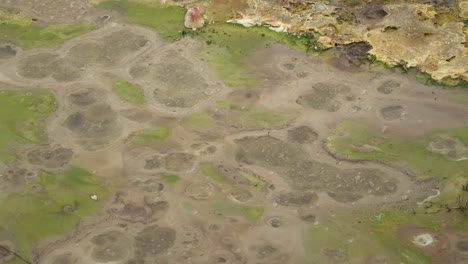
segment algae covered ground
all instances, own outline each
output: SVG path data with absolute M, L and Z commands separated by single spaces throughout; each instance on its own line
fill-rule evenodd
M 55 109 L 55 102 L 54 97 L 44 91 L 25 92 L 7 91 L 0 91 L 0 103 L 2 107 L 0 110 L 0 116 L 2 121 L 0 125 L 0 159 L 4 161 L 10 161 L 14 159 L 16 155 L 8 148 L 20 144 L 43 143 L 47 138 L 45 131 L 45 120 Z
M 33 1 L 0 1 L 0 263 L 70 264 L 93 263 L 133 264 L 155 263 L 308 264 L 339 263 L 366 264 L 389 263 L 466 263 L 468 259 L 468 147 L 467 106 L 468 90 L 457 87 L 448 88 L 423 81 L 411 71 L 389 69 L 369 60 L 369 45 L 363 42 L 341 45 L 326 51 L 320 50 L 318 40 L 334 28 L 293 35 L 263 26 L 244 27 L 226 20 L 241 18 L 250 1 L 170 1 L 136 0 L 51 1 L 46 5 Z M 191 4 L 205 8 L 205 27 L 195 30 L 184 28 L 184 15 Z M 383 19 L 379 1 L 372 1 L 374 7 L 366 19 Z M 310 3 L 283 1 L 290 4 L 289 8 L 309 8 Z M 351 8 L 356 12 L 367 12 L 355 1 Z M 325 5 L 313 3 L 314 12 L 322 12 Z

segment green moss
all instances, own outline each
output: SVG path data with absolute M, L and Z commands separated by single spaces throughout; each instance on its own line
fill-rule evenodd
M 120 98 L 132 104 L 138 105 L 146 103 L 146 99 L 144 94 L 142 90 L 129 82 L 128 82 L 124 80 L 114 79 L 113 78 L 112 83 L 113 86 Z
M 166 5 L 160 4 L 158 0 L 154 3 L 141 3 L 124 0 L 111 0 L 100 3 L 96 6 L 99 8 L 114 10 L 125 16 L 129 22 L 147 27 L 153 29 L 159 33 L 162 38 L 171 41 L 181 37 L 184 29 L 184 18 L 186 9 L 180 6 L 170 5 Z
M 314 225 L 304 236 L 304 244 L 307 253 L 305 257 L 311 261 L 306 263 L 335 263 L 333 259 L 326 257 L 323 253 L 324 248 L 335 249 L 348 256 L 347 262 L 352 263 L 361 263 L 370 256 L 377 256 L 386 258 L 388 263 L 431 263 L 430 258 L 426 256 L 421 252 L 400 240 L 396 236 L 396 228 L 400 225 L 412 224 L 417 223 L 421 226 L 427 226 L 426 223 L 430 227 L 439 226 L 440 222 L 433 223 L 424 215 L 417 215 L 392 209 L 387 209 L 383 210 L 369 210 L 361 211 L 351 214 L 348 212 L 341 212 L 333 217 L 322 219 L 318 225 Z
M 160 178 L 166 183 L 169 184 L 176 184 L 180 179 L 180 177 L 176 175 L 165 175 Z
M 227 183 L 225 179 L 221 177 L 218 172 L 214 169 L 212 165 L 207 163 L 203 163 L 205 164 L 201 164 L 200 168 L 202 173 L 210 179 L 218 183 L 225 184 L 223 183 Z
M 6 161 L 10 161 L 15 158 L 8 150 L 9 147 L 19 144 L 27 144 L 44 142 L 46 138 L 43 132 L 45 127 L 45 118 L 55 110 L 55 102 L 53 96 L 45 92 L 37 91 L 25 93 L 26 92 L 0 91 L 0 159 Z
M 31 24 L 31 19 L 17 14 L 9 13 L 3 10 L 0 10 L 0 43 L 11 43 L 24 49 L 41 48 L 51 47 L 64 42 L 77 36 L 88 32 L 96 28 L 92 25 L 69 25 L 65 24 L 61 25 L 37 26 Z
M 241 118 L 245 121 L 249 123 L 266 127 L 278 125 L 282 125 L 286 123 L 288 119 L 287 115 L 285 114 L 273 111 L 254 108 L 253 108 L 241 113 Z
M 264 27 L 255 27 L 247 28 L 236 24 L 228 23 L 217 23 L 205 25 L 205 28 L 195 31 L 184 28 L 184 18 L 186 10 L 184 7 L 154 3 L 144 3 L 125 0 L 110 0 L 97 5 L 99 8 L 115 10 L 125 16 L 129 22 L 151 28 L 158 32 L 164 39 L 172 41 L 184 36 L 191 36 L 199 40 L 202 44 L 199 53 L 216 72 L 221 79 L 230 87 L 248 88 L 254 86 L 257 82 L 256 76 L 252 74 L 247 62 L 249 55 L 258 50 L 269 46 L 275 43 L 280 43 L 301 50 L 308 52 L 316 51 L 313 49 L 315 38 L 311 35 L 304 35 L 300 37 L 285 33 L 279 33 Z
M 260 180 L 256 177 L 252 175 L 242 172 L 241 171 L 241 176 L 249 181 L 249 185 L 253 187 L 264 187 L 265 185 L 265 183 Z
M 170 136 L 171 130 L 170 128 L 162 126 L 158 126 L 160 127 L 155 127 L 145 131 L 141 132 L 135 136 L 133 140 L 132 139 L 132 144 L 137 145 L 145 145 L 153 143 L 157 141 L 162 141 L 166 139 Z
M 430 176 L 445 179 L 462 174 L 468 175 L 468 161 L 452 161 L 440 154 L 430 152 L 426 146 L 431 139 L 438 135 L 443 134 L 452 136 L 458 138 L 466 144 L 468 144 L 468 127 L 462 127 L 443 130 L 434 132 L 426 135 L 416 140 L 407 141 L 400 139 L 387 137 L 376 131 L 371 129 L 364 123 L 348 121 L 338 124 L 336 135 L 329 137 L 327 145 L 330 151 L 340 158 L 356 160 L 374 160 L 378 161 L 400 163 L 418 172 L 424 177 Z M 365 150 L 360 146 L 371 146 Z M 347 136 L 339 136 L 344 133 Z
M 182 119 L 181 124 L 184 128 L 194 131 L 201 132 L 206 131 L 214 125 L 214 123 L 212 119 L 210 114 L 206 112 L 199 112 L 201 113 L 196 113 L 187 117 Z
M 232 107 L 232 103 L 230 101 L 226 100 L 221 100 L 217 102 L 216 101 L 217 106 L 219 106 L 221 108 L 226 109 L 230 109 Z
M 299 38 L 290 34 L 276 32 L 265 27 L 253 27 L 247 28 L 240 25 L 228 23 L 216 23 L 207 26 L 199 32 L 195 33 L 195 37 L 201 40 L 203 45 L 200 50 L 200 54 L 217 73 L 220 78 L 230 87 L 247 88 L 254 86 L 257 82 L 256 76 L 252 74 L 247 62 L 250 55 L 256 51 L 267 47 L 275 43 L 279 43 L 305 51 L 309 51 L 314 39 L 310 36 L 306 36 Z
M 264 213 L 265 209 L 261 207 L 249 206 L 241 206 L 240 208 L 240 212 L 247 218 L 251 220 L 257 220 L 261 218 Z
M 42 191 L 35 191 L 29 186 L 30 191 L 20 193 L 16 193 L 0 197 L 0 224 L 14 240 L 19 254 L 30 259 L 31 251 L 32 246 L 44 239 L 52 236 L 64 234 L 68 232 L 85 217 L 96 213 L 101 207 L 108 196 L 109 192 L 102 182 L 93 175 L 86 171 L 78 168 L 72 168 L 58 175 L 46 174 L 39 175 L 39 182 L 43 187 Z M 89 198 L 91 194 L 97 194 L 99 199 L 97 202 Z M 15 260 L 8 263 L 20 263 Z
M 264 215 L 265 209 L 261 207 L 254 206 L 248 205 L 242 205 L 227 203 L 215 202 L 217 203 L 212 204 L 212 208 L 216 214 L 222 215 L 227 214 L 239 214 L 243 216 L 247 219 L 250 220 L 255 221 L 259 219 Z

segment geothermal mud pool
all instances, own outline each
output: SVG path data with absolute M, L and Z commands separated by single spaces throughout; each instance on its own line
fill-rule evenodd
M 307 41 L 263 28 L 246 28 L 221 22 L 196 31 L 183 29 L 185 8 L 142 1 L 0 1 L 0 95 L 0 263 L 80 264 L 99 263 L 143 264 L 154 263 L 261 263 L 265 264 L 348 263 L 467 263 L 468 256 L 468 90 L 427 84 L 413 75 L 371 63 L 361 56 L 370 49 L 350 46 L 320 54 L 306 51 Z M 223 5 L 214 0 L 212 10 L 222 10 Z M 211 15 L 210 5 L 203 7 Z

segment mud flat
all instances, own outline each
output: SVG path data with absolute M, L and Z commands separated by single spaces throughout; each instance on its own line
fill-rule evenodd
M 7 40 L 0 39 L 0 169 L 0 263 L 18 264 L 26 262 L 46 264 L 115 263 L 123 264 L 174 263 L 465 263 L 468 259 L 467 191 L 468 177 L 468 90 L 429 85 L 401 72 L 369 65 L 360 56 L 370 48 L 362 44 L 342 48 L 346 53 L 315 54 L 309 51 L 311 42 L 264 28 L 215 23 L 195 31 L 183 29 L 184 7 L 160 4 L 155 1 L 45 1 L 0 1 L 2 8 L 0 30 L 7 32 L 12 25 L 28 32 L 51 31 L 48 39 L 42 34 L 27 36 L 9 35 Z M 207 15 L 218 21 L 224 18 L 223 13 L 213 14 L 213 10 L 243 10 L 249 6 L 243 1 L 215 1 L 211 10 L 203 3 Z M 383 9 L 376 7 L 371 10 L 358 10 L 368 22 L 384 17 Z M 191 1 L 173 1 L 183 5 Z

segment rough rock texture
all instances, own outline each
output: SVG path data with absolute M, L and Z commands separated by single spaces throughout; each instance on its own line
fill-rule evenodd
M 185 27 L 193 29 L 201 28 L 203 27 L 205 22 L 203 17 L 204 11 L 201 7 L 197 5 L 192 5 L 194 6 L 189 6 L 186 14 L 184 23 Z
M 388 1 L 375 0 L 359 1 L 347 1 L 341 0 L 323 1 L 285 0 L 278 1 L 268 0 L 250 0 L 248 9 L 241 13 L 242 18 L 231 20 L 246 26 L 259 25 L 268 25 L 278 31 L 285 31 L 297 33 L 317 32 L 321 35 L 316 43 L 317 48 L 327 48 L 342 44 L 365 41 L 373 47 L 369 52 L 380 60 L 390 65 L 402 65 L 406 67 L 415 67 L 424 72 L 430 74 L 433 79 L 439 80 L 450 78 L 460 78 L 468 81 L 466 36 L 467 28 L 462 21 L 468 16 L 468 1 L 464 0 L 452 1 L 393 1 L 390 5 Z

